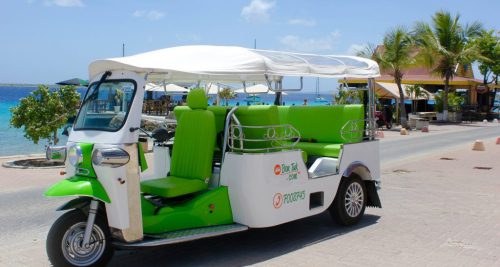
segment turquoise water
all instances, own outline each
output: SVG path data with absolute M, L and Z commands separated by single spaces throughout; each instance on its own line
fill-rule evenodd
M 18 104 L 20 99 L 29 95 L 32 91 L 36 90 L 36 87 L 6 86 L 0 86 L 0 156 L 5 156 L 27 154 L 35 154 L 44 153 L 47 142 L 41 139 L 38 145 L 34 145 L 33 142 L 25 138 L 22 129 L 18 129 L 11 127 L 9 122 L 11 117 L 10 108 Z M 304 99 L 308 99 L 308 105 L 325 105 L 325 102 L 315 102 L 315 94 L 295 94 L 291 93 L 282 97 L 285 105 L 303 105 Z M 245 94 L 239 94 L 237 98 L 229 101 L 229 105 L 235 105 L 238 103 L 242 105 L 252 104 L 248 102 Z M 260 95 L 260 103 L 265 104 L 272 105 L 274 101 L 274 95 Z M 60 144 L 64 144 L 68 137 L 60 135 L 62 130 L 59 131 Z M 332 96 L 322 95 L 330 104 L 332 100 Z M 79 88 L 79 92 L 83 94 L 85 90 L 84 88 Z M 176 96 L 174 100 L 180 100 L 181 96 Z M 214 101 L 214 96 L 210 101 Z

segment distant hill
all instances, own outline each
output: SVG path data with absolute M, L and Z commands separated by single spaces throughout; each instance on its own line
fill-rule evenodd
M 7 87 L 37 87 L 41 84 L 23 84 L 11 83 L 13 84 L 7 83 L 0 83 L 0 86 Z M 47 86 L 52 87 L 57 86 L 54 84 L 43 84 L 45 85 L 49 85 Z

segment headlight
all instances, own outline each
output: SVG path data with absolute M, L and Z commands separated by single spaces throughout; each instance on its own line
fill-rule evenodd
M 83 161 L 83 157 L 81 147 L 77 145 L 72 145 L 68 150 L 68 155 L 67 155 L 69 163 L 73 166 L 76 167 Z
M 64 162 L 66 158 L 66 147 L 64 146 L 48 146 L 46 150 L 46 159 L 53 162 Z
M 119 148 L 103 148 L 94 150 L 92 157 L 92 160 L 95 165 L 106 165 L 114 168 L 122 166 L 128 163 L 130 159 L 129 154 L 125 151 Z

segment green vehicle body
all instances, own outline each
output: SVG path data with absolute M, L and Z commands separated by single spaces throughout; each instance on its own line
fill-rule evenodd
M 106 203 L 112 203 L 108 196 L 104 188 L 98 180 L 94 178 L 77 175 L 74 176 L 60 181 L 52 186 L 45 192 L 45 196 L 50 197 L 75 196 L 86 196 L 96 198 Z
M 157 209 L 153 204 L 144 198 L 141 199 L 143 220 L 143 228 L 145 234 L 156 234 L 185 229 L 226 224 L 233 224 L 233 219 L 229 199 L 227 187 L 221 186 L 219 188 L 202 192 L 188 201 L 177 203 Z
M 185 229 L 234 223 L 231 210 L 227 187 L 222 186 L 216 189 L 203 191 L 186 201 L 178 200 L 174 200 L 166 206 L 159 208 L 142 196 L 141 203 L 143 222 L 143 229 L 145 234 L 156 234 Z M 111 200 L 102 185 L 97 178 L 93 168 L 91 157 L 93 148 L 93 144 L 85 143 L 78 143 L 82 150 L 83 160 L 79 165 L 79 169 L 84 169 L 84 174 L 79 174 L 60 181 L 52 186 L 45 192 L 45 196 L 50 197 L 75 196 L 96 198 L 105 203 L 111 203 Z M 141 172 L 145 171 L 148 167 L 144 152 L 141 145 L 138 143 L 139 164 Z M 69 201 L 64 207 L 64 209 L 78 208 L 82 206 L 79 201 L 73 202 Z M 91 202 L 90 198 L 86 201 Z

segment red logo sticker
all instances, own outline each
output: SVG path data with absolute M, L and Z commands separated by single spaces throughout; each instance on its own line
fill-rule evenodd
M 281 166 L 278 164 L 276 164 L 274 168 L 274 171 L 275 175 L 280 175 L 281 173 Z
M 273 204 L 276 209 L 280 208 L 282 205 L 283 201 L 283 197 L 281 193 L 276 193 L 273 200 Z

